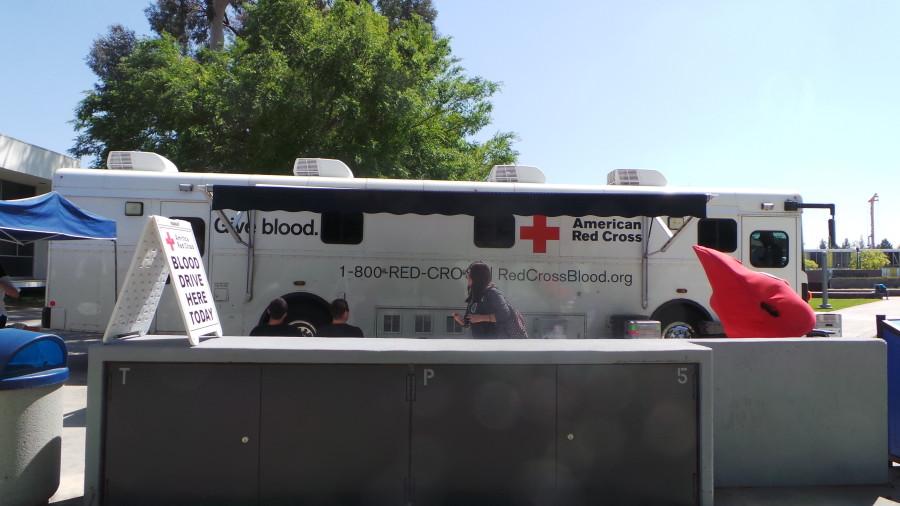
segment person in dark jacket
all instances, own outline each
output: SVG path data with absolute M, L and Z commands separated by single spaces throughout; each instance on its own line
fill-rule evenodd
M 318 329 L 317 336 L 322 337 L 364 337 L 362 330 L 358 327 L 347 324 L 350 315 L 349 306 L 345 299 L 335 299 L 330 306 L 330 311 L 333 319 L 331 324 L 323 325 Z
M 299 337 L 300 335 L 296 328 L 286 323 L 288 306 L 285 300 L 279 297 L 271 301 L 266 310 L 266 322 L 257 326 L 251 330 L 250 336 L 288 336 Z
M 457 312 L 452 315 L 459 325 L 470 327 L 473 338 L 506 338 L 510 337 L 507 330 L 510 324 L 510 319 L 515 317 L 503 294 L 496 288 L 492 282 L 490 267 L 483 262 L 473 262 L 467 270 L 467 288 L 468 296 L 466 300 L 467 306 L 465 314 L 462 318 Z

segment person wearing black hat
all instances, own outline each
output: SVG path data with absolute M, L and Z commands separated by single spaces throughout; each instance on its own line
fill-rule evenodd
M 271 301 L 266 310 L 267 321 L 257 326 L 251 330 L 250 336 L 286 336 L 299 337 L 300 335 L 296 328 L 286 323 L 288 306 L 285 300 L 279 297 Z

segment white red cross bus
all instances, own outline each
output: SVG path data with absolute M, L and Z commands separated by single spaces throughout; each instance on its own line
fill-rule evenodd
M 624 170 L 611 172 L 606 185 L 548 185 L 537 168 L 522 166 L 495 167 L 486 183 L 354 178 L 346 165 L 336 160 L 298 159 L 291 176 L 180 172 L 167 159 L 149 152 L 113 152 L 107 169 L 60 169 L 54 177 L 53 188 L 82 207 L 117 221 L 119 236 L 116 246 L 91 242 L 52 243 L 49 252 L 46 314 L 52 328 L 95 331 L 104 330 L 147 215 L 162 215 L 191 221 L 204 259 L 225 335 L 245 334 L 258 323 L 269 300 L 279 296 L 288 301 L 290 321 L 310 332 L 329 319 L 327 302 L 343 296 L 349 303 L 352 323 L 372 337 L 463 337 L 468 333 L 449 317 L 464 306 L 466 265 L 480 259 L 492 266 L 494 282 L 526 317 L 531 337 L 606 338 L 620 333 L 623 318 L 661 320 L 665 337 L 684 337 L 716 332 L 716 316 L 709 306 L 710 286 L 690 246 L 700 244 L 728 252 L 752 268 L 786 279 L 800 294 L 806 287 L 801 236 L 801 196 L 794 192 L 670 187 L 657 171 Z M 172 291 L 166 290 L 151 331 L 162 333 L 182 331 Z M 761 236 L 773 237 L 781 254 L 760 261 Z

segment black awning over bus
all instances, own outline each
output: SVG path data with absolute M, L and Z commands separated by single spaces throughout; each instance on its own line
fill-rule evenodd
M 619 216 L 624 217 L 649 216 L 705 217 L 708 195 L 704 193 L 678 194 L 631 192 L 613 193 L 607 192 L 581 193 L 451 191 L 364 189 L 343 189 L 312 187 L 247 186 L 213 185 L 212 210 L 306 211 L 321 213 L 329 212 L 410 214 L 471 215 Z

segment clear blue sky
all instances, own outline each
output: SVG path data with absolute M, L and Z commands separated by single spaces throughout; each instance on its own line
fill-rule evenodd
M 600 183 L 613 168 L 652 168 L 662 171 L 673 185 L 774 188 L 797 190 L 809 202 L 832 202 L 838 205 L 838 241 L 869 236 L 869 198 L 877 191 L 875 238 L 900 243 L 900 209 L 897 186 L 900 146 L 900 3 L 891 0 L 851 2 L 842 0 L 793 1 L 572 1 L 564 3 L 500 0 L 435 0 L 439 32 L 453 38 L 453 50 L 469 73 L 504 83 L 494 100 L 494 122 L 484 134 L 499 130 L 517 132 L 520 163 L 541 166 L 551 182 Z M 148 0 L 35 1 L 10 3 L 0 13 L 0 41 L 6 71 L 0 81 L 0 132 L 60 152 L 72 147 L 74 134 L 70 124 L 76 104 L 95 79 L 83 61 L 93 40 L 116 22 L 142 33 L 149 31 L 143 13 Z M 807 211 L 805 237 L 808 246 L 816 246 L 825 233 L 826 211 Z

